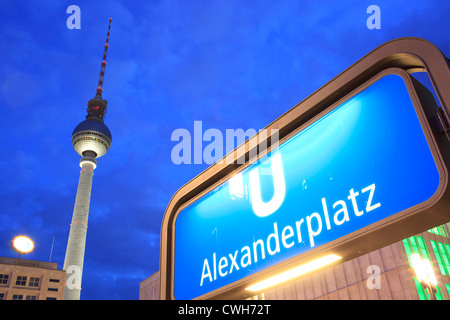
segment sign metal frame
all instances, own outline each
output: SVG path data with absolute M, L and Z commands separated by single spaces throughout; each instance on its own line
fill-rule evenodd
M 401 75 L 405 82 L 418 115 L 437 165 L 441 179 L 438 190 L 432 198 L 422 204 L 393 215 L 379 222 L 266 269 L 202 296 L 197 299 L 243 299 L 256 293 L 245 292 L 244 288 L 254 282 L 291 268 L 305 261 L 317 258 L 325 253 L 336 253 L 344 257 L 342 261 L 348 260 L 448 221 L 450 217 L 450 188 L 448 188 L 448 169 L 450 162 L 450 141 L 448 137 L 448 127 L 450 111 L 450 76 L 449 61 L 431 42 L 418 38 L 400 38 L 386 43 L 375 49 L 318 90 L 271 123 L 265 129 L 278 129 L 280 145 L 309 124 L 326 114 L 358 91 L 374 82 L 382 74 L 392 73 Z M 248 140 L 233 151 L 234 163 L 217 163 L 211 166 L 178 190 L 174 195 L 168 205 L 161 226 L 160 279 L 160 300 L 174 299 L 174 258 L 175 224 L 177 214 L 185 207 L 259 158 L 248 159 L 255 153 L 252 147 L 258 149 L 257 155 L 265 155 L 270 149 L 270 137 L 261 137 L 256 146 Z M 442 108 L 439 108 L 430 92 L 418 82 L 407 74 L 416 71 L 427 72 Z M 241 147 L 245 147 L 245 164 L 235 160 L 241 153 Z M 361 245 L 359 239 L 363 234 L 368 245 Z M 403 228 L 399 230 L 400 222 Z

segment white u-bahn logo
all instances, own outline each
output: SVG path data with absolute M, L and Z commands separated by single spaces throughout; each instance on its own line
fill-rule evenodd
M 280 207 L 284 200 L 285 194 L 285 182 L 281 154 L 278 153 L 270 157 L 271 172 L 274 188 L 274 195 L 268 202 L 264 202 L 261 195 L 260 172 L 259 168 L 257 167 L 253 169 L 249 172 L 249 191 L 252 208 L 255 214 L 260 217 L 265 217 L 270 215 L 276 211 Z M 242 176 L 242 172 L 237 174 L 229 180 L 230 196 L 234 199 L 244 197 L 244 185 Z

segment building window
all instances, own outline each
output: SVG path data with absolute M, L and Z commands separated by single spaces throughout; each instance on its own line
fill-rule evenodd
M 5 294 L 4 293 L 0 293 L 0 300 L 4 300 L 5 298 Z M 450 289 L 448 288 L 447 288 L 448 290 Z M 449 292 L 450 294 L 450 291 Z
M 21 294 L 14 294 L 12 298 L 12 300 L 23 300 L 23 295 Z
M 36 277 L 30 277 L 29 284 L 30 287 L 39 287 L 40 278 Z
M 416 253 L 420 255 L 422 259 L 430 259 L 429 254 L 424 241 L 422 237 L 418 236 L 413 236 L 403 240 L 404 247 L 407 254 L 410 265 L 412 268 L 412 264 L 410 259 L 410 255 L 414 253 Z
M 55 297 L 47 297 L 46 300 L 57 300 L 57 298 Z
M 25 286 L 26 284 L 27 276 L 17 276 L 16 285 L 21 286 Z
M 37 298 L 37 296 L 33 295 L 27 295 L 26 298 L 26 300 L 36 300 Z
M 436 300 L 444 300 L 444 298 L 441 292 L 440 293 L 440 289 L 439 286 L 435 286 L 437 287 L 434 289 L 436 289 L 435 296 Z
M 57 292 L 58 290 L 58 288 L 48 288 L 48 291 Z
M 432 247 L 434 252 L 442 275 L 450 275 L 450 246 L 446 244 L 446 249 L 443 243 L 430 240 Z
M 443 225 L 436 227 L 428 230 L 428 232 L 436 234 L 444 237 L 448 237 L 447 233 Z
M 6 284 L 8 283 L 9 275 L 10 274 L 0 274 L 0 284 Z
M 61 281 L 58 279 L 49 279 L 49 282 L 54 282 L 58 283 Z

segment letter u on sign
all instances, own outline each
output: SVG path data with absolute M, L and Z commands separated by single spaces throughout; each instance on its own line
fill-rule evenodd
M 282 163 L 281 154 L 277 153 L 277 154 L 271 157 L 271 163 L 272 175 L 274 186 L 274 194 L 271 200 L 267 202 L 263 202 L 261 195 L 261 189 L 259 175 L 259 168 L 252 169 L 249 174 L 250 182 L 250 190 L 251 202 L 253 210 L 256 215 L 260 217 L 264 217 L 268 216 L 274 212 L 280 207 L 283 202 L 285 195 L 285 183 Z

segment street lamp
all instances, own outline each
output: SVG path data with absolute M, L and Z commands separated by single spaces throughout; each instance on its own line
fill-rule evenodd
M 426 286 L 430 293 L 430 298 L 435 299 L 435 287 L 437 284 L 437 280 L 433 271 L 430 260 L 426 259 L 421 259 L 419 254 L 411 254 L 411 260 L 414 270 L 415 268 L 416 275 L 421 284 Z
M 19 260 L 21 256 L 21 254 L 30 253 L 34 248 L 34 242 L 28 237 L 22 235 L 18 235 L 20 236 L 17 236 L 12 240 L 11 245 L 14 250 L 19 253 Z

